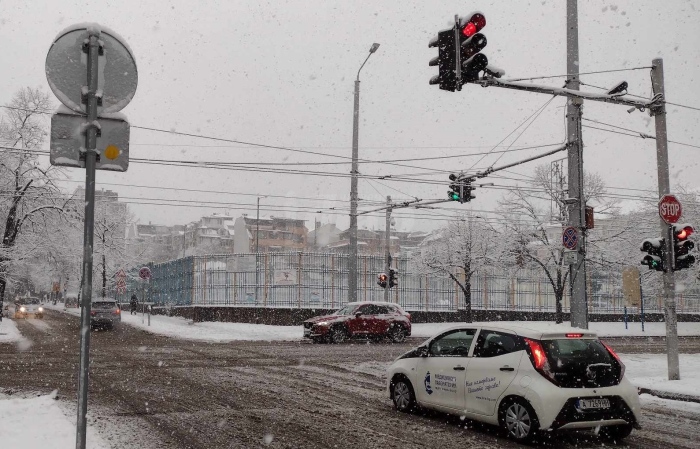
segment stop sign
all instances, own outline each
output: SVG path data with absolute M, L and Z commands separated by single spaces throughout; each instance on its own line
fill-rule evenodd
M 679 200 L 675 196 L 670 194 L 665 194 L 660 200 L 658 204 L 659 214 L 664 221 L 668 224 L 673 224 L 677 222 L 682 215 L 682 206 Z

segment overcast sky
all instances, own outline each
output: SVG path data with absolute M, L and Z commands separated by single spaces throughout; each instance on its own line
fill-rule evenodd
M 128 202 L 162 202 L 166 198 L 185 206 L 212 201 L 211 208 L 132 204 L 131 208 L 142 223 L 182 224 L 214 212 L 255 214 L 256 194 L 310 198 L 302 200 L 269 197 L 261 200 L 262 213 L 307 219 L 311 229 L 315 218 L 347 227 L 349 177 L 352 134 L 353 81 L 373 41 L 382 44 L 361 71 L 360 158 L 380 161 L 455 155 L 463 157 L 440 160 L 404 162 L 409 168 L 380 163 L 361 163 L 360 172 L 367 175 L 406 175 L 429 182 L 360 181 L 360 197 L 365 200 L 446 198 L 448 171 L 471 170 L 517 161 L 553 147 L 503 153 L 499 150 L 564 142 L 564 99 L 503 89 L 466 86 L 461 92 L 449 93 L 427 83 L 438 70 L 427 63 L 437 52 L 427 42 L 457 14 L 465 15 L 477 7 L 487 17 L 485 54 L 512 79 L 566 74 L 566 1 L 530 1 L 271 1 L 52 1 L 0 0 L 0 103 L 5 105 L 22 86 L 39 86 L 49 91 L 44 70 L 46 52 L 59 31 L 77 22 L 97 22 L 118 32 L 133 50 L 139 70 L 139 86 L 133 101 L 123 110 L 132 125 L 317 152 L 341 157 L 323 156 L 180 136 L 132 128 L 130 153 L 133 158 L 268 164 L 332 162 L 336 165 L 297 165 L 273 167 L 342 174 L 337 177 L 131 164 L 127 173 L 98 172 L 98 188 L 114 189 Z M 652 58 L 664 57 L 667 100 L 700 109 L 700 6 L 694 0 L 579 0 L 580 72 L 650 67 Z M 636 196 L 654 194 L 621 188 L 656 189 L 655 142 L 584 127 L 585 169 L 600 174 L 615 193 Z M 443 210 L 418 212 L 441 220 L 417 219 L 416 211 L 395 211 L 398 229 L 430 229 L 443 225 L 444 215 L 470 210 L 487 217 L 504 191 L 489 186 L 476 191 L 477 199 L 468 205 L 450 204 Z M 653 134 L 653 120 L 644 112 L 627 113 L 623 106 L 585 102 L 584 118 Z M 650 96 L 649 69 L 582 75 L 583 89 L 598 92 L 626 79 L 631 94 Z M 670 150 L 672 188 L 680 183 L 697 189 L 699 149 L 671 143 Z M 669 139 L 698 146 L 700 111 L 668 105 Z M 548 102 L 548 106 L 516 141 L 522 127 L 497 148 L 493 147 Z M 84 182 L 84 170 L 66 169 L 70 179 L 63 184 L 68 191 Z M 513 179 L 531 175 L 535 162 L 501 174 Z M 362 217 L 359 226 L 383 228 L 383 217 Z M 562 87 L 564 78 L 549 78 L 534 82 Z M 493 177 L 494 187 L 515 184 L 516 180 Z M 168 190 L 163 188 L 225 192 L 229 194 Z M 565 155 L 561 153 L 541 160 L 546 164 Z M 493 151 L 482 160 L 472 154 Z M 360 210 L 377 207 L 367 202 Z

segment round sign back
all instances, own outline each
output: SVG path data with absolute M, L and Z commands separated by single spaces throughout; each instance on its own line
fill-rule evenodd
M 151 272 L 149 268 L 147 267 L 142 267 L 139 271 L 139 277 L 144 280 L 147 280 L 151 278 Z
M 83 42 L 89 38 L 91 32 L 100 31 L 99 37 L 104 51 L 99 55 L 98 90 L 101 94 L 102 103 L 98 105 L 98 114 L 117 112 L 124 108 L 132 99 L 136 90 L 138 79 L 136 64 L 131 52 L 115 33 L 95 25 L 73 25 L 61 32 L 50 48 L 46 58 L 45 71 L 50 88 L 59 100 L 69 108 L 78 113 L 86 114 L 86 106 L 82 100 L 84 87 L 87 83 L 87 54 L 83 52 Z

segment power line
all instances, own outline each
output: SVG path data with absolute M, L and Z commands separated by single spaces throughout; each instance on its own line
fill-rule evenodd
M 595 74 L 610 73 L 618 72 L 639 70 L 646 69 L 651 69 L 651 66 L 642 66 L 644 67 L 639 67 L 623 69 L 601 70 L 599 71 L 583 72 L 576 74 L 551 75 L 549 76 L 541 76 L 525 78 L 511 79 L 505 81 L 511 82 L 532 80 L 543 79 L 556 78 Z

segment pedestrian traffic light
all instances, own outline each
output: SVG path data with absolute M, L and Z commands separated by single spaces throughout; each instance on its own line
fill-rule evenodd
M 438 47 L 439 51 L 438 57 L 434 58 L 429 62 L 429 66 L 438 66 L 439 70 L 438 75 L 430 79 L 430 85 L 438 84 L 441 89 L 453 92 L 460 89 L 463 83 L 478 79 L 478 73 L 486 68 L 488 61 L 485 55 L 479 53 L 486 45 L 487 41 L 484 35 L 478 32 L 486 25 L 485 15 L 479 13 L 474 13 L 467 19 L 461 18 L 453 28 L 440 31 L 437 36 L 430 41 L 429 48 Z M 457 77 L 457 69 L 459 65 L 461 76 Z
M 390 269 L 389 278 L 389 289 L 398 285 L 398 279 L 396 271 L 394 269 Z
M 380 273 L 377 278 L 377 284 L 381 286 L 382 288 L 386 288 L 387 286 L 388 281 L 388 277 L 386 273 Z
M 674 271 L 690 268 L 695 262 L 695 257 L 688 253 L 694 249 L 694 243 L 688 239 L 694 232 L 694 228 L 688 224 L 673 225 L 674 249 Z
M 642 259 L 641 264 L 648 266 L 649 270 L 666 271 L 664 257 L 665 239 L 661 238 L 652 238 L 643 240 L 640 250 L 648 254 Z

